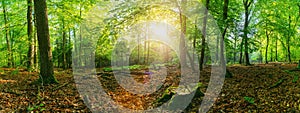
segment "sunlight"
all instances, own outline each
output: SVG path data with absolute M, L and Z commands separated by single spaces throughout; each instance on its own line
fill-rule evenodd
M 162 38 L 169 38 L 168 33 L 168 25 L 166 24 L 155 22 L 151 22 L 149 26 L 150 31 L 150 35 L 154 35 Z

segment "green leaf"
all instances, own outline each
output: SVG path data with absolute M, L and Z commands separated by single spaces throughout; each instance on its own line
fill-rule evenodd
M 28 108 L 27 106 L 27 111 L 33 111 L 35 108 L 29 106 Z
M 39 106 L 41 107 L 45 106 L 42 102 Z
M 254 98 L 245 96 L 244 99 L 246 101 L 251 104 L 254 104 L 255 102 L 254 103 L 255 99 Z

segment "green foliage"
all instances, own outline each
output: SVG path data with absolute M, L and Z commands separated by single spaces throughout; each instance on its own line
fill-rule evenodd
M 112 72 L 112 68 L 105 67 L 104 69 L 103 67 L 103 71 L 106 72 Z
M 17 68 L 11 72 L 11 75 L 15 75 L 19 74 L 19 69 Z
M 172 87 L 168 87 L 163 93 L 162 97 L 158 99 L 153 103 L 156 104 L 160 105 L 172 99 L 173 97 L 176 93 L 175 89 L 176 91 L 176 88 L 179 88 L 177 87 L 170 86 Z
M 254 104 L 255 103 L 255 99 L 254 98 L 245 96 L 244 99 L 246 101 L 251 104 Z
M 293 78 L 292 82 L 294 83 L 298 81 L 299 77 L 298 75 L 293 72 L 289 70 L 284 70 L 284 72 L 289 73 L 287 74 L 293 75 Z
M 283 78 L 281 79 L 275 83 L 271 86 L 270 85 L 269 89 L 272 88 L 276 87 L 283 83 L 285 79 L 286 78 Z
M 285 70 L 283 71 L 289 74 L 293 73 L 289 70 Z
M 299 77 L 298 75 L 294 74 L 294 76 L 292 82 L 294 83 L 298 81 Z
M 149 66 L 141 65 L 133 65 L 129 66 L 117 67 L 111 68 L 113 67 L 107 67 L 103 68 L 103 71 L 106 72 L 112 72 L 114 70 L 122 70 L 122 67 L 124 69 L 137 70 L 144 69 L 148 67 Z
M 128 67 L 130 68 L 128 69 L 133 70 L 138 70 L 143 68 L 144 67 L 146 66 L 137 65 L 133 65 Z
M 36 111 L 41 112 L 46 110 L 44 107 L 45 105 L 41 103 L 41 104 L 38 105 L 28 106 L 27 109 L 28 112 Z

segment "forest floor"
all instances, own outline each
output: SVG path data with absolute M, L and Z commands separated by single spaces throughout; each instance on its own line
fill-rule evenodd
M 215 103 L 209 111 L 210 113 L 219 112 L 300 112 L 300 80 L 298 80 L 298 76 L 300 76 L 300 70 L 293 70 L 298 66 L 295 64 L 271 63 L 269 64 L 258 64 L 251 66 L 245 66 L 237 65 L 229 66 L 228 70 L 233 74 L 233 78 L 226 78 L 221 92 Z M 59 69 L 55 69 L 55 75 L 59 83 L 45 86 L 39 86 L 31 83 L 38 78 L 38 73 L 28 72 L 23 69 L 4 68 L 0 68 L 0 112 L 15 112 L 38 111 L 73 112 L 91 112 L 80 97 L 71 70 L 67 70 L 63 71 Z M 151 108 L 151 102 L 155 101 L 161 96 L 165 89 L 161 88 L 153 94 L 145 95 L 137 95 L 131 94 L 118 86 L 116 81 L 111 79 L 114 77 L 106 73 L 102 73 L 96 77 L 98 77 L 107 93 L 119 104 L 127 108 L 136 109 L 144 109 Z M 174 85 L 176 86 L 177 82 L 172 82 L 172 80 L 176 80 L 179 71 L 173 70 L 170 74 L 175 76 L 168 76 L 164 85 L 166 87 Z M 210 76 L 210 68 L 205 68 L 203 77 L 200 79 L 204 86 L 207 86 Z M 130 74 L 135 74 L 134 79 L 139 82 L 143 83 L 146 80 L 144 76 L 139 76 L 139 71 Z M 202 87 L 200 90 L 205 93 L 206 88 Z

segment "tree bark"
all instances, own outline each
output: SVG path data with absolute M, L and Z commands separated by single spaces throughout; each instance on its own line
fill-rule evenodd
M 269 39 L 269 35 L 266 29 L 267 44 L 266 46 L 265 57 L 265 63 L 268 64 L 268 53 Z
M 7 19 L 6 5 L 5 0 L 2 0 L 3 17 L 4 17 L 5 32 L 5 36 L 7 45 L 7 53 L 8 67 L 11 67 L 12 65 L 12 56 L 11 52 L 12 53 L 11 49 L 9 33 L 9 25 Z
M 239 64 L 242 64 L 243 62 L 243 47 L 244 43 L 244 39 L 243 37 L 240 45 L 240 54 L 239 58 L 240 56 L 239 60 Z
M 138 47 L 137 54 L 138 54 L 137 57 L 137 64 L 140 64 L 140 37 L 137 37 L 138 46 L 137 49 Z
M 209 7 L 209 0 L 206 0 L 206 6 L 207 10 L 205 10 L 204 19 L 203 18 L 204 23 L 203 21 L 202 36 L 202 42 L 201 47 L 202 45 L 201 49 L 200 64 L 199 63 L 200 70 L 203 70 L 204 61 L 205 49 L 206 45 L 205 42 L 206 44 L 205 38 L 206 40 L 206 29 L 207 19 Z
M 38 64 L 38 48 L 37 43 L 38 45 L 37 38 L 37 28 L 36 19 L 36 15 L 33 16 L 34 20 L 33 18 L 34 25 L 33 23 L 35 29 L 34 30 L 33 38 L 34 42 L 34 71 L 37 71 L 39 65 Z
M 67 55 L 67 67 L 70 68 L 71 68 L 72 64 L 72 59 L 71 61 L 72 57 L 72 48 L 71 44 L 72 46 L 71 37 L 71 28 L 69 28 L 69 33 L 68 42 Z
M 253 1 L 254 0 L 243 0 L 245 11 L 245 16 L 244 31 L 244 38 L 245 44 L 244 42 L 245 50 L 245 55 L 246 65 L 251 65 L 250 63 L 248 49 L 248 35 L 247 37 L 248 33 L 248 29 L 249 21 L 250 21 L 249 19 L 250 11 L 249 9 Z
M 28 9 L 27 12 L 27 32 L 29 44 L 28 54 L 27 58 L 28 56 L 27 66 L 27 70 L 32 71 L 30 70 L 34 69 L 34 42 L 33 37 L 34 39 L 33 32 L 33 17 L 32 13 L 33 7 L 32 9 L 33 4 L 33 0 L 27 0 Z
M 67 41 L 66 37 L 65 24 L 65 22 L 63 18 L 62 21 L 62 34 L 63 38 L 62 43 L 62 61 L 63 63 L 62 68 L 65 70 L 67 66 L 66 55 L 66 39 Z
M 180 57 L 181 65 L 182 67 L 186 67 L 187 66 L 186 53 L 187 53 L 186 48 L 185 36 L 186 34 L 186 16 L 184 15 L 183 14 L 184 11 L 186 6 L 186 2 L 188 1 L 185 0 L 180 1 L 182 2 L 182 6 L 180 10 L 180 22 L 181 28 L 180 43 Z
M 278 38 L 276 36 L 276 38 L 275 41 L 276 39 L 275 44 L 275 59 L 277 63 L 278 60 L 278 46 L 277 48 L 278 44 Z
M 48 16 L 47 11 L 46 0 L 34 0 L 34 7 L 36 16 L 37 28 L 37 33 L 40 55 L 40 77 L 39 81 L 40 81 L 44 84 L 58 83 L 55 77 L 54 77 L 52 53 L 50 43 L 50 39 L 48 21 Z
M 288 30 L 289 34 L 288 32 L 287 43 L 287 50 L 288 60 L 290 64 L 291 62 L 291 56 L 290 45 L 290 41 L 291 33 L 290 35 L 291 25 L 291 17 L 289 14 L 289 32 Z
M 224 44 L 225 37 L 227 30 L 227 28 L 228 26 L 226 22 L 228 14 L 228 8 L 229 0 L 224 0 L 223 15 L 223 20 L 225 27 L 224 25 L 224 29 L 222 33 L 222 36 L 220 44 L 220 59 L 221 67 L 225 67 L 226 68 L 225 56 L 224 53 L 225 55 L 224 50 L 225 52 L 224 47 L 225 49 Z

